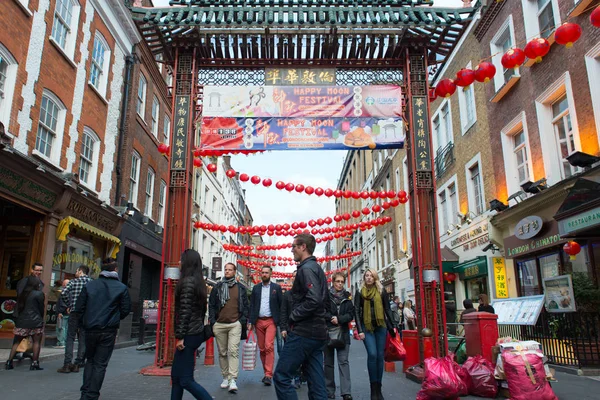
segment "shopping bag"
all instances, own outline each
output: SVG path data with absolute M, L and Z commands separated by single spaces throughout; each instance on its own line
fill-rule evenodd
M 255 369 L 257 361 L 257 345 L 256 340 L 254 336 L 254 329 L 248 335 L 245 342 L 243 343 L 242 354 L 242 369 L 247 371 L 251 371 Z
M 406 357 L 406 351 L 402 343 L 397 329 L 393 329 L 395 330 L 397 336 L 393 337 L 388 332 L 386 337 L 386 341 L 384 353 L 384 360 L 387 362 L 391 362 L 404 361 Z
M 428 358 L 424 361 L 425 365 L 425 377 L 422 384 L 422 388 L 417 395 L 417 399 L 422 400 L 431 400 L 454 399 L 458 398 L 461 394 L 466 393 L 468 390 L 466 385 L 457 373 L 458 365 L 453 361 L 452 356 L 447 356 L 443 358 Z
M 502 355 L 503 364 L 511 400 L 558 400 L 546 378 L 542 355 L 535 353 L 514 352 L 504 351 Z
M 470 377 L 469 394 L 486 398 L 495 398 L 498 392 L 498 388 L 496 380 L 494 376 L 494 368 L 490 361 L 484 358 L 480 355 L 476 355 L 475 357 L 469 357 L 462 367 L 462 369 L 466 371 Z
M 33 343 L 31 337 L 27 337 L 23 339 L 22 339 L 17 348 L 17 353 L 21 353 L 32 352 L 33 348 Z

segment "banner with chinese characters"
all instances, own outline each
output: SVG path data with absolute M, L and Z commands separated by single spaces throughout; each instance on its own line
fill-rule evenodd
M 402 118 L 402 100 L 400 87 L 391 85 L 375 86 L 310 86 L 306 87 L 286 86 L 247 86 L 227 87 L 205 86 L 201 134 L 201 147 L 213 149 L 251 149 L 255 150 L 278 149 L 337 149 L 344 150 L 350 148 L 403 148 L 405 136 Z
M 279 86 L 302 86 L 335 85 L 336 81 L 336 68 L 331 68 L 265 68 L 265 81 L 266 85 Z
M 493 268 L 494 278 L 496 289 L 496 298 L 508 298 L 508 291 L 506 271 L 505 262 L 504 258 L 500 257 L 493 257 Z
M 401 118 L 342 118 L 338 117 L 330 118 L 239 118 L 206 117 L 202 118 L 202 130 L 201 139 L 203 148 L 218 149 L 229 149 L 278 150 L 293 149 L 297 150 L 308 149 L 342 150 L 356 148 L 401 148 L 404 142 L 403 122 Z
M 189 112 L 190 106 L 189 102 L 190 96 L 183 95 L 176 96 L 175 113 L 175 123 L 173 131 L 171 158 L 171 170 L 185 170 L 187 161 L 188 138 L 189 116 Z
M 416 171 L 432 171 L 431 158 L 431 149 L 429 129 L 429 120 L 427 102 L 425 97 L 413 96 L 412 103 L 412 114 L 414 127 L 413 128 L 414 136 L 412 139 L 412 143 L 415 149 L 416 161 Z

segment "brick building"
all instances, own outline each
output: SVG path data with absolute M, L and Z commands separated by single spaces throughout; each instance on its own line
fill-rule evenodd
M 47 293 L 56 282 L 72 275 L 81 263 L 90 266 L 93 274 L 98 274 L 102 258 L 116 255 L 122 243 L 118 238 L 123 222 L 122 214 L 112 206 L 114 191 L 113 181 L 127 57 L 131 56 L 133 46 L 141 39 L 122 1 L 111 0 L 7 0 L 0 4 L 0 102 L 1 141 L 0 174 L 4 177 L 0 182 L 0 302 L 16 299 L 16 282 L 28 275 L 33 261 L 44 264 L 43 282 Z M 49 295 L 51 306 L 47 314 L 47 326 L 52 328 L 56 320 L 53 297 Z M 12 334 L 9 324 L 4 324 L 0 336 L 0 345 L 6 345 Z M 11 319 L 11 314 L 2 314 L 2 320 Z

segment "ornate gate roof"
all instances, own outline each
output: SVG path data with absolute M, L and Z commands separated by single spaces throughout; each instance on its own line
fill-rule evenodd
M 402 49 L 411 46 L 428 47 L 430 64 L 442 64 L 458 42 L 467 25 L 471 21 L 478 6 L 457 9 L 429 7 L 431 0 L 172 0 L 170 8 L 157 8 L 131 7 L 133 18 L 144 38 L 154 53 L 162 53 L 165 60 L 172 61 L 175 47 L 197 47 L 199 51 L 198 67 L 260 67 L 274 65 L 334 66 L 347 68 L 396 67 L 402 65 Z

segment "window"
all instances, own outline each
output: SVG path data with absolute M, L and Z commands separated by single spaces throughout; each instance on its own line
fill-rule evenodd
M 42 97 L 40 116 L 37 133 L 35 148 L 38 154 L 59 165 L 60 157 L 60 153 L 64 128 L 66 109 L 59 99 L 50 92 L 45 91 Z
M 195 174 L 194 186 L 193 193 L 193 198 L 195 203 L 199 205 L 200 201 L 199 197 L 200 191 L 199 189 L 201 184 L 201 176 L 199 171 L 198 170 Z
M 552 105 L 552 113 L 553 118 L 552 122 L 558 149 L 560 162 L 562 166 L 562 178 L 568 178 L 576 173 L 576 168 L 570 165 L 566 158 L 574 152 L 575 152 L 575 145 L 573 129 L 569 112 L 569 103 L 565 94 Z
M 526 140 L 525 135 L 522 129 L 512 137 L 514 155 L 517 168 L 519 186 L 526 182 L 530 180 L 529 171 L 529 166 L 527 153 L 527 149 L 525 145 Z
M 144 76 L 140 75 L 137 94 L 137 103 L 136 110 L 137 112 L 142 118 L 143 119 L 145 115 L 145 106 L 146 94 L 147 82 Z
M 9 127 L 12 104 L 18 66 L 11 54 L 1 43 L 0 46 L 0 120 L 5 126 L 7 132 Z
M 159 206 L 158 213 L 158 225 L 163 226 L 164 226 L 165 214 L 165 203 L 166 199 L 167 185 L 165 181 L 161 179 L 159 197 L 158 208 Z
M 538 272 L 537 270 L 536 259 L 533 259 L 524 261 L 517 262 L 517 270 L 519 281 L 520 296 L 528 296 L 541 294 L 542 290 L 541 290 Z
M 522 4 L 525 29 L 525 37 L 529 39 L 536 37 L 550 38 L 556 27 L 560 25 L 560 16 L 558 10 L 558 0 L 521 0 Z
M 533 174 L 528 139 L 526 116 L 524 112 L 521 112 L 501 130 L 501 136 L 504 161 L 504 167 L 506 176 L 507 192 L 509 196 L 521 190 L 521 185 L 526 182 L 531 180 Z
M 158 122 L 159 118 L 160 104 L 156 96 L 155 95 L 153 99 L 152 110 L 152 115 L 151 130 L 154 136 L 158 138 Z
M 59 46 L 70 59 L 72 59 L 74 54 L 80 6 L 73 0 L 56 0 L 56 5 L 54 15 L 54 21 L 51 35 L 51 39 Z
M 90 82 L 98 91 L 103 97 L 106 93 L 108 71 L 110 59 L 110 54 L 109 47 L 105 40 L 100 33 L 96 33 L 94 41 L 94 45 L 92 54 L 90 76 Z
M 140 170 L 141 158 L 137 152 L 133 152 L 131 159 L 130 181 L 129 196 L 129 202 L 136 206 L 137 202 L 139 177 Z
M 555 26 L 554 15 L 552 4 L 552 0 L 536 0 L 538 9 L 537 14 L 537 18 L 540 32 L 540 36 L 545 38 L 549 37 L 554 30 Z
M 169 93 L 169 95 L 172 95 L 173 77 L 173 76 L 169 71 L 169 73 L 166 80 L 167 85 Z
M 91 188 L 94 189 L 96 185 L 97 173 L 98 168 L 99 148 L 100 141 L 97 135 L 92 131 L 86 127 L 82 137 L 82 145 L 80 158 L 79 175 L 80 180 Z
M 454 231 L 458 220 L 459 202 L 457 188 L 457 177 L 455 175 L 445 183 L 442 187 L 437 190 L 438 202 L 438 215 L 440 234 L 441 236 L 449 231 Z
M 379 262 L 379 266 L 378 266 L 374 269 L 379 270 L 385 266 L 384 251 L 381 240 L 379 240 L 378 243 Z
M 469 178 L 473 193 L 473 197 L 474 211 L 476 215 L 480 215 L 484 212 L 483 191 L 480 171 L 479 164 L 476 164 L 469 168 Z
M 585 55 L 585 60 L 592 101 L 592 106 L 596 124 L 596 131 L 600 133 L 600 42 L 599 42 L 589 50 Z M 598 140 L 600 143 L 600 135 L 598 135 Z
M 394 234 L 393 230 L 390 230 L 389 233 L 388 237 L 389 239 L 389 255 L 390 253 L 389 262 L 390 262 L 395 259 L 394 246 Z
M 458 92 L 459 106 L 460 116 L 461 122 L 462 132 L 463 136 L 468 130 L 477 120 L 476 111 L 474 85 L 473 84 L 466 87 L 461 87 L 457 88 Z M 470 62 L 465 68 L 472 69 L 472 65 Z
M 452 126 L 450 106 L 450 101 L 445 100 L 433 117 L 433 136 L 436 152 L 443 148 L 451 142 L 453 141 Z
M 394 189 L 396 192 L 401 190 L 400 170 L 400 169 L 398 166 L 395 171 L 395 185 Z
M 487 277 L 481 277 L 477 278 L 471 279 L 465 281 L 466 293 L 467 298 L 472 300 L 475 304 L 479 302 L 479 295 L 483 293 L 488 295 Z
M 167 144 L 169 144 L 170 131 L 171 125 L 171 121 L 169 116 L 165 114 L 163 122 L 163 142 Z
M 510 15 L 495 35 L 490 42 L 490 50 L 492 55 L 492 62 L 495 66 L 498 72 L 503 71 L 503 74 L 497 73 L 494 77 L 495 90 L 497 91 L 510 80 L 513 75 L 518 75 L 518 69 L 507 69 L 502 66 L 501 59 L 504 54 L 510 49 L 515 47 L 515 37 L 513 20 L 512 15 Z
M 448 205 L 446 193 L 447 192 L 443 191 L 439 194 L 438 195 L 440 207 L 439 205 L 439 216 L 441 224 L 440 227 L 440 231 L 442 232 L 448 229 L 449 229 L 448 214 Z
M 456 184 L 452 182 L 447 189 L 447 193 L 449 201 L 450 215 L 448 219 L 450 221 L 453 223 L 457 223 L 458 205 L 458 201 L 456 188 Z
M 152 218 L 153 197 L 154 187 L 155 174 L 151 167 L 150 169 L 149 167 L 147 175 L 146 188 L 145 210 L 144 214 L 149 217 Z
M 163 65 L 162 61 L 163 59 L 162 54 L 159 54 L 155 56 L 156 64 L 160 73 L 162 74 L 163 70 Z
M 404 236 L 404 234 L 402 224 L 399 224 L 398 227 L 398 239 L 400 248 L 399 249 L 400 252 L 407 252 L 406 243 Z

